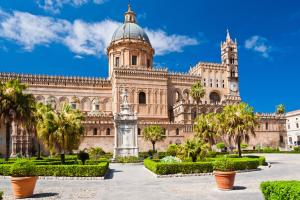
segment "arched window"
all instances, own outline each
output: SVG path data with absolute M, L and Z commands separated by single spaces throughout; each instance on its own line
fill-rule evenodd
M 178 138 L 175 142 L 176 145 L 180 145 L 181 143 L 181 142 Z
M 93 130 L 93 134 L 94 136 L 97 135 L 98 130 L 96 129 L 98 128 L 94 128 Z
M 177 129 L 176 127 L 176 135 L 178 136 L 180 132 L 178 127 Z
M 109 129 L 111 128 L 107 128 L 106 131 L 106 135 L 110 135 L 111 130 Z
M 146 94 L 144 92 L 140 92 L 139 95 L 139 104 L 146 104 Z
M 211 103 L 215 104 L 219 103 L 221 99 L 220 98 L 219 94 L 215 92 L 210 93 L 210 96 L 209 96 Z
M 141 130 L 142 129 L 138 128 L 138 135 L 141 135 Z

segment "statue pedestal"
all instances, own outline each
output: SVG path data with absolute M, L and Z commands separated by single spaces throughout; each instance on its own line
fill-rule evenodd
M 127 92 L 128 91 L 124 90 L 121 96 L 122 98 L 122 103 L 120 107 L 121 112 L 114 115 L 115 133 L 115 142 L 113 159 L 116 159 L 118 157 L 127 157 L 131 156 L 138 157 L 138 139 L 137 134 L 138 130 L 137 125 L 137 115 L 131 111 L 130 107 L 127 101 Z

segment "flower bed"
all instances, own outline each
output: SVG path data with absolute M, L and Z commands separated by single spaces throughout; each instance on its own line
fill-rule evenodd
M 149 159 L 145 159 L 144 162 L 145 167 L 147 168 L 156 174 L 161 175 L 176 174 L 180 173 L 184 174 L 201 173 L 209 173 L 213 172 L 213 169 L 214 161 L 219 158 L 214 158 L 216 159 L 209 159 L 208 161 L 200 162 L 193 162 L 171 163 L 163 163 L 158 160 L 158 161 L 151 160 Z M 259 165 L 263 162 L 264 162 L 264 157 L 252 158 L 244 157 L 242 158 L 231 158 L 233 161 L 235 170 L 246 170 L 257 169 Z
M 266 182 L 262 182 L 260 187 L 264 196 L 265 200 L 296 200 L 300 199 L 300 181 L 270 181 Z

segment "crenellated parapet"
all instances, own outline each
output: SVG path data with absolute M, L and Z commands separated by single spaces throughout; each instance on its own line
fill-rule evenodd
M 200 71 L 204 69 L 207 70 L 219 70 L 224 71 L 226 70 L 226 66 L 225 64 L 217 63 L 203 62 L 199 62 L 199 63 L 195 65 L 195 66 L 190 69 L 188 73 L 191 74 L 199 74 Z
M 42 75 L 24 74 L 10 73 L 6 73 L 2 72 L 1 74 L 0 72 L 0 80 L 2 81 L 6 81 L 14 79 L 18 79 L 22 82 L 32 86 L 36 85 L 49 86 L 85 86 L 92 87 L 90 86 L 97 87 L 111 87 L 111 82 L 107 79 L 95 77 L 89 77 L 67 76 L 58 76 Z
M 269 113 L 256 113 L 257 116 L 261 119 L 274 119 L 278 120 L 276 119 L 281 119 L 285 120 L 286 118 L 285 114 Z

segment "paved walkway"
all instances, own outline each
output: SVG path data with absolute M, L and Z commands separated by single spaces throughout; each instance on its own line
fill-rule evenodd
M 292 180 L 300 180 L 300 173 L 296 173 L 300 167 L 300 155 L 272 154 L 266 154 L 267 159 L 273 166 L 260 171 L 238 174 L 235 181 L 236 188 L 232 191 L 223 192 L 216 189 L 216 185 L 213 176 L 197 177 L 161 178 L 156 178 L 141 165 L 132 165 L 110 164 L 111 172 L 105 180 L 89 181 L 75 181 L 65 180 L 61 181 L 53 180 L 39 180 L 35 191 L 36 195 L 31 199 L 59 199 L 70 200 L 74 199 L 91 200 L 112 200 L 116 199 L 127 200 L 157 200 L 164 199 L 173 200 L 177 199 L 184 200 L 214 200 L 218 199 L 227 200 L 263 200 L 259 187 L 260 182 L 267 180 L 277 180 L 281 179 Z M 5 199 L 12 199 L 10 184 L 9 180 L 5 179 L 0 179 L 0 190 L 4 190 L 5 194 Z

